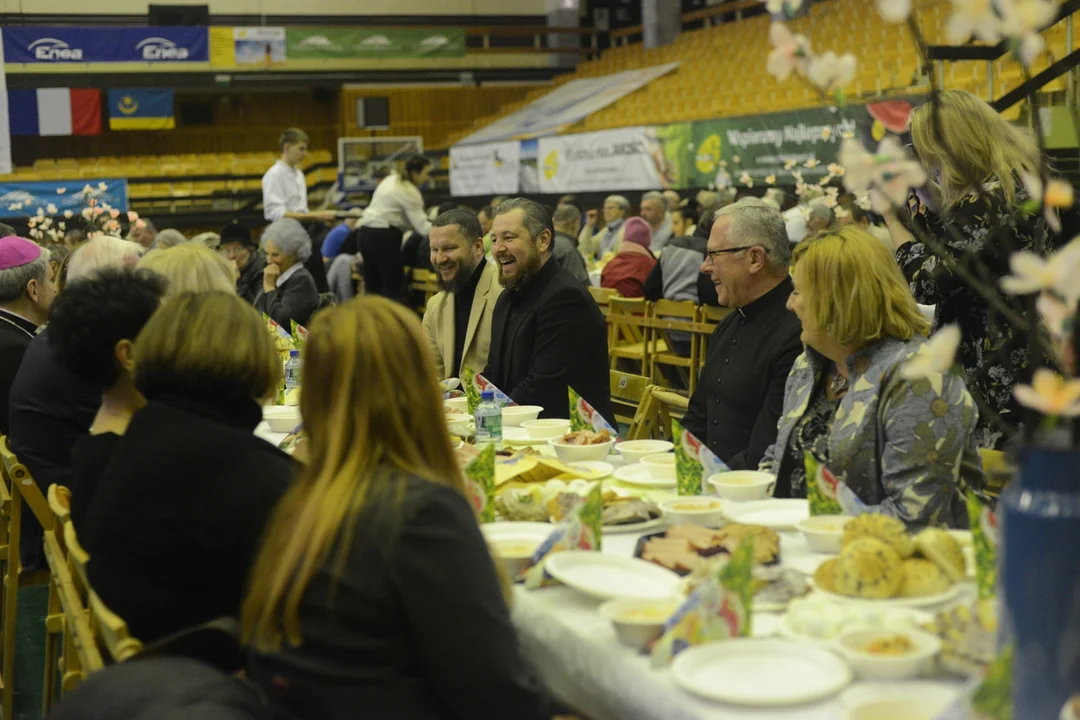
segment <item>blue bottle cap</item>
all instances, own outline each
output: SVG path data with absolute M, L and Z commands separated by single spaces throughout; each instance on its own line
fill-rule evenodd
M 481 392 L 481 397 L 482 401 L 489 401 L 489 400 L 493 401 L 495 396 L 493 390 L 486 390 Z
M 290 357 L 293 358 L 298 358 L 300 354 L 300 350 L 290 350 Z

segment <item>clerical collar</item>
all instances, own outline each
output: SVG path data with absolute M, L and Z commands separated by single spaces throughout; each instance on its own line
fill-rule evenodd
M 7 326 L 12 326 L 24 332 L 32 338 L 36 335 L 38 329 L 38 325 L 30 320 L 4 308 L 0 308 L 0 324 Z
M 793 284 L 789 276 L 785 276 L 776 286 L 752 302 L 736 310 L 743 318 L 749 320 L 777 304 L 785 304 L 793 289 Z

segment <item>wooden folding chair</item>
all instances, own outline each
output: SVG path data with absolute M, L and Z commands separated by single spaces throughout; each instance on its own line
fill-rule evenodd
M 90 557 L 79 543 L 73 525 L 69 522 L 64 529 L 69 561 L 74 570 L 73 575 L 78 577 L 86 591 L 92 634 L 94 640 L 103 644 L 113 662 L 122 662 L 142 651 L 143 643 L 131 635 L 125 621 L 109 609 L 93 589 L 89 582 L 86 567 Z
M 609 305 L 611 298 L 619 296 L 617 292 L 614 288 L 605 288 L 590 286 L 588 289 L 592 297 L 599 307 L 602 313 L 606 316 L 609 311 Z
M 643 400 L 627 435 L 627 440 L 648 439 L 671 440 L 673 436 L 672 420 L 682 418 L 688 407 L 689 399 L 650 384 L 646 390 Z
M 651 349 L 649 355 L 650 362 L 649 375 L 650 381 L 654 384 L 667 384 L 664 378 L 661 366 L 675 367 L 684 384 L 692 395 L 697 382 L 697 369 L 698 339 L 696 323 L 699 315 L 699 308 L 691 301 L 675 301 L 663 299 L 653 302 L 648 329 L 648 342 L 655 346 L 659 340 L 664 342 L 670 350 L 662 351 Z M 672 333 L 680 333 L 689 343 L 688 354 L 684 356 L 671 351 L 675 346 L 679 336 L 673 337 Z
M 617 422 L 632 425 L 638 409 L 642 402 L 649 384 L 649 378 L 639 375 L 612 370 L 610 370 L 610 391 L 612 405 Z
M 53 675 L 59 670 L 61 696 L 71 692 L 88 674 L 77 646 L 83 640 L 92 641 L 88 612 L 85 605 L 85 593 L 81 594 L 72 577 L 63 529 L 70 521 L 70 492 L 67 488 L 52 484 L 46 497 L 53 516 L 53 526 L 44 532 L 44 548 L 51 574 L 48 608 L 46 619 L 46 673 Z M 80 638 L 77 618 L 81 618 L 85 638 Z M 45 702 L 50 703 L 54 696 L 46 693 Z
M 421 315 L 425 312 L 427 303 L 433 296 L 439 292 L 436 274 L 432 271 L 420 268 L 406 269 L 408 276 L 408 288 L 410 292 L 415 292 L 423 295 L 423 302 L 416 308 Z
M 609 302 L 609 312 L 607 318 L 609 356 L 611 360 L 610 368 L 617 371 L 620 358 L 629 360 L 637 365 L 637 374 L 646 375 L 648 366 L 648 348 L 645 341 L 646 322 L 651 305 L 641 298 L 630 298 L 612 297 Z M 665 343 L 663 350 L 667 350 Z
M 1005 452 L 989 449 L 979 449 L 985 480 L 985 494 L 989 497 L 998 498 L 1015 473 L 1015 469 L 1010 465 Z
M 5 496 L 4 501 L 8 505 L 7 540 L 7 555 L 5 559 L 3 613 L 0 635 L 3 643 L 2 661 L 0 665 L 0 682 L 2 686 L 0 693 L 0 706 L 4 718 L 13 717 L 13 706 L 18 594 L 19 588 L 48 584 L 51 574 L 46 570 L 22 574 L 19 551 L 23 506 L 28 504 L 47 530 L 53 523 L 46 502 L 26 468 L 20 463 L 10 448 L 7 437 L 0 437 L 0 474 Z M 52 681 L 53 675 L 49 674 L 46 678 L 45 690 L 50 691 L 53 687 Z
M 88 580 L 86 567 L 89 557 L 79 543 L 72 522 L 66 522 L 59 533 L 64 539 L 64 545 L 67 555 L 65 583 L 61 584 L 61 601 L 63 606 L 65 626 L 63 660 L 64 672 L 63 687 L 65 692 L 72 689 L 88 675 L 104 668 L 105 664 L 93 629 L 89 598 L 92 592 Z

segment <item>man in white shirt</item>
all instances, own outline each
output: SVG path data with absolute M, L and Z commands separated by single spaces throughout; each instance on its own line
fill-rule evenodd
M 301 221 L 322 220 L 334 217 L 334 211 L 309 211 L 305 176 L 300 167 L 307 155 L 309 138 L 305 132 L 296 128 L 289 128 L 282 133 L 279 139 L 281 157 L 264 175 L 261 182 L 263 194 L 264 216 L 266 220 L 271 222 L 286 217 Z

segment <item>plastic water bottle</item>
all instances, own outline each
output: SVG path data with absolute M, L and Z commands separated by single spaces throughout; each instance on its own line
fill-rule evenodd
M 299 350 L 291 350 L 289 359 L 285 362 L 285 389 L 286 393 L 300 386 L 301 371 L 302 363 Z
M 493 391 L 482 391 L 480 404 L 476 408 L 474 416 L 476 429 L 476 446 L 482 448 L 489 444 L 495 444 L 497 451 L 502 445 L 502 423 L 501 408 L 495 400 Z

